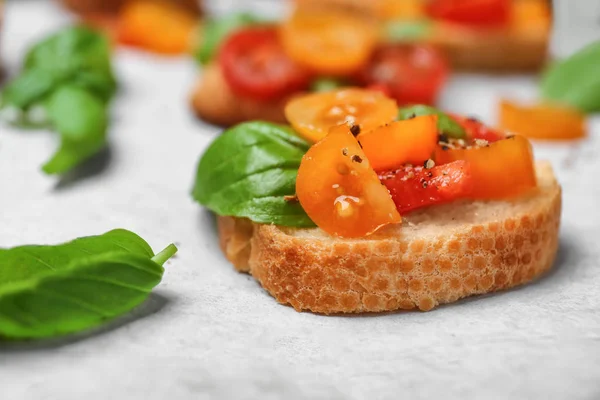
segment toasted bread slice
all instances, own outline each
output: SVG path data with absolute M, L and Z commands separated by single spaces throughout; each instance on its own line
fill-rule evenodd
M 252 223 L 247 220 L 225 217 L 218 217 L 220 244 L 226 256 L 238 270 L 251 273 L 278 302 L 292 305 L 297 311 L 306 310 L 321 313 L 375 312 L 417 308 L 424 311 L 472 295 L 491 292 L 530 282 L 550 268 L 557 254 L 561 204 L 561 191 L 549 163 L 541 162 L 536 165 L 538 187 L 534 193 L 511 201 L 464 202 L 434 207 L 406 215 L 401 226 L 388 226 L 369 237 L 351 240 L 331 237 L 319 229 L 298 229 Z
M 284 113 L 285 104 L 292 98 L 288 97 L 272 102 L 264 102 L 246 98 L 234 94 L 225 79 L 218 65 L 213 63 L 206 66 L 193 89 L 190 99 L 191 106 L 198 117 L 208 122 L 223 126 L 230 126 L 241 122 L 253 120 L 262 120 L 282 123 L 286 121 Z
M 465 70 L 500 72 L 535 71 L 541 68 L 546 62 L 549 37 L 548 32 L 543 29 L 502 31 L 495 31 L 479 33 L 466 30 L 454 29 L 446 30 L 443 26 L 428 41 L 443 50 L 454 69 Z
M 115 13 L 129 0 L 60 0 L 66 7 L 75 12 L 84 14 L 91 13 Z M 202 1 L 198 0 L 174 0 L 190 11 L 196 14 L 200 14 Z

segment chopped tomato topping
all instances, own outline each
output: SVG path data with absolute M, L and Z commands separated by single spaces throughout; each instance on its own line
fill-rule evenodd
M 378 173 L 381 181 L 388 189 L 398 210 L 402 214 L 420 208 L 433 205 L 437 205 L 469 197 L 475 183 L 471 172 L 470 165 L 465 161 L 456 161 L 448 164 L 433 167 L 428 169 L 423 166 L 405 166 L 398 169 Z
M 384 225 L 401 222 L 401 218 L 387 189 L 380 181 L 354 136 L 347 125 L 343 124 L 333 128 L 327 136 L 310 148 L 303 158 L 298 173 L 296 184 L 296 194 L 303 208 L 311 219 L 320 228 L 329 234 L 344 237 L 361 237 L 371 234 Z
M 510 197 L 522 194 L 536 186 L 536 179 L 531 145 L 526 138 L 519 136 L 513 136 L 482 146 L 472 146 L 465 148 L 438 147 L 435 159 L 437 164 L 447 164 L 459 160 L 465 160 L 470 164 L 472 176 L 475 183 L 470 197 L 477 199 L 497 199 Z
M 306 70 L 289 58 L 283 51 L 276 30 L 271 27 L 259 26 L 261 27 L 250 27 L 236 32 L 229 36 L 220 49 L 219 64 L 226 80 L 234 93 L 259 100 L 273 100 L 303 89 L 307 88 L 310 82 L 310 77 Z
M 171 1 L 161 0 L 133 0 L 127 2 L 120 12 L 118 27 L 118 39 L 120 43 L 142 48 L 152 52 L 175 55 L 188 52 L 191 48 L 194 31 L 198 25 L 198 21 L 194 13 Z
M 376 30 L 368 21 L 355 15 L 339 12 L 310 10 L 300 8 L 291 17 L 281 25 L 281 39 L 286 52 L 291 58 L 318 73 L 325 75 L 345 75 L 355 72 L 367 61 L 375 45 L 376 37 Z
M 389 96 L 393 98 L 401 105 L 418 103 L 431 104 L 435 103 L 439 92 L 446 81 L 449 69 L 445 58 L 434 47 L 423 45 L 390 45 L 379 49 L 375 52 L 369 62 L 361 71 L 358 76 L 358 80 L 363 84 L 368 86 L 373 85 L 386 88 Z
M 514 1 L 512 7 L 511 27 L 513 31 L 522 32 L 526 32 L 529 34 L 536 31 L 541 32 L 547 32 L 550 28 L 552 19 L 550 5 L 547 0 L 522 0 L 520 1 Z
M 499 131 L 489 127 L 477 119 L 472 117 L 466 117 L 454 114 L 449 114 L 452 118 L 458 122 L 465 130 L 469 139 L 478 139 L 485 140 L 491 143 L 506 138 L 505 134 Z
M 505 26 L 510 22 L 512 1 L 510 0 L 430 0 L 426 6 L 428 14 L 433 18 L 464 25 L 479 27 L 492 26 Z
M 586 136 L 585 121 L 585 116 L 578 111 L 567 106 L 548 104 L 544 104 L 528 106 L 524 106 L 504 100 L 500 102 L 500 124 L 503 129 L 532 138 L 540 139 L 557 140 L 579 139 Z
M 297 132 L 309 140 L 317 141 L 325 137 L 331 127 L 345 123 L 359 126 L 361 131 L 365 132 L 393 121 L 397 117 L 398 109 L 395 101 L 386 97 L 380 92 L 363 89 L 350 88 L 326 92 L 315 93 L 296 98 L 290 101 L 285 108 L 285 116 Z
M 358 135 L 358 139 L 373 168 L 377 171 L 397 167 L 406 163 L 421 164 L 433 156 L 438 140 L 437 115 L 425 115 L 401 121 L 397 121 Z

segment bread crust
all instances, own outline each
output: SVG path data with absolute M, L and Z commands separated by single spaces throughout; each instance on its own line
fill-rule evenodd
M 231 126 L 245 121 L 256 120 L 263 120 L 282 124 L 286 121 L 284 110 L 286 104 L 292 97 L 288 97 L 270 102 L 263 102 L 238 96 L 232 92 L 217 64 L 211 63 L 204 68 L 194 87 L 190 97 L 190 104 L 193 110 L 198 117 L 210 123 L 222 126 Z M 296 96 L 302 94 L 297 92 Z
M 296 229 L 257 224 L 231 217 L 218 217 L 221 247 L 227 257 L 239 271 L 251 273 L 278 302 L 291 305 L 298 311 L 307 310 L 323 314 L 338 313 L 376 312 L 410 309 L 430 310 L 440 304 L 449 303 L 468 296 L 502 290 L 529 282 L 546 272 L 552 265 L 557 253 L 561 206 L 561 189 L 554 178 L 549 164 L 539 164 L 537 168 L 538 178 L 543 184 L 536 193 L 516 201 L 511 205 L 505 202 L 493 202 L 464 205 L 447 205 L 405 216 L 402 227 L 387 227 L 368 238 L 349 240 L 331 238 L 318 229 Z M 447 217 L 442 227 L 435 224 L 447 212 L 455 212 L 466 220 L 457 222 Z M 490 215 L 484 218 L 475 214 L 487 208 Z
M 63 5 L 73 11 L 79 13 L 116 13 L 125 4 L 127 0 L 59 0 Z M 190 11 L 197 15 L 201 15 L 201 1 L 197 0 L 174 0 Z
M 463 70 L 500 72 L 534 71 L 541 68 L 547 61 L 547 52 L 549 36 L 547 32 L 542 31 L 524 32 L 480 32 L 462 31 L 454 29 L 449 30 L 442 26 L 433 37 L 428 41 L 438 47 L 444 52 L 453 68 Z

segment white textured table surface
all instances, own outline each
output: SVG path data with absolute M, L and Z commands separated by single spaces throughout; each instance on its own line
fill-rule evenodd
M 91 163 L 84 176 L 60 183 L 40 173 L 41 164 L 53 152 L 56 138 L 47 132 L 21 132 L 0 126 L 0 247 L 29 243 L 54 243 L 119 227 L 129 228 L 148 240 L 156 250 L 174 240 L 181 250 L 167 266 L 165 278 L 146 304 L 131 315 L 94 334 L 73 339 L 26 345 L 0 344 L 0 396 L 1 400 L 39 399 L 76 400 L 125 399 L 294 398 L 517 399 L 600 399 L 600 245 L 600 214 L 596 205 L 600 194 L 599 176 L 600 124 L 595 120 L 591 138 L 577 145 L 536 146 L 537 157 L 551 159 L 565 190 L 560 253 L 553 271 L 532 285 L 503 293 L 475 298 L 426 313 L 408 312 L 369 316 L 327 317 L 301 313 L 277 304 L 250 277 L 236 273 L 219 252 L 211 218 L 189 196 L 199 154 L 219 130 L 195 121 L 185 105 L 188 88 L 195 76 L 195 66 L 189 60 L 166 60 L 122 50 L 115 61 L 123 87 L 114 106 L 110 154 Z M 531 97 L 535 89 L 533 78 L 460 76 L 453 79 L 443 96 L 443 107 L 493 120 L 496 97 L 503 94 Z M 6 27 L 0 49 L 11 73 L 15 71 L 27 45 L 65 22 L 67 18 L 47 2 L 15 1 L 8 4 Z

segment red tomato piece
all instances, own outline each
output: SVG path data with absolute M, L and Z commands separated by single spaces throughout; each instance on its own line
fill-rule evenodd
M 490 26 L 500 26 L 507 25 L 510 21 L 512 0 L 432 0 L 426 5 L 427 13 L 433 18 L 464 25 L 481 27 Z
M 262 26 L 248 28 L 232 34 L 225 42 L 220 50 L 219 63 L 225 78 L 234 93 L 259 100 L 272 100 L 308 88 L 310 77 L 306 70 L 291 59 L 286 55 L 279 41 L 276 28 Z
M 405 166 L 396 170 L 382 172 L 378 174 L 381 181 L 388 189 L 398 210 L 401 215 L 423 207 L 446 203 L 463 198 L 468 198 L 472 190 L 474 182 L 472 178 L 470 166 L 468 162 L 461 160 L 427 169 L 422 166 Z
M 480 139 L 485 140 L 491 143 L 495 142 L 502 139 L 506 139 L 506 135 L 499 131 L 489 127 L 477 119 L 472 117 L 466 117 L 459 115 L 453 114 L 449 115 L 462 126 L 465 130 L 469 139 Z
M 434 104 L 441 88 L 446 81 L 449 71 L 448 65 L 442 54 L 433 47 L 422 45 L 394 45 L 380 48 L 374 54 L 370 61 L 360 73 L 358 79 L 361 83 L 369 87 L 385 88 L 385 91 L 401 105 L 418 103 L 423 104 Z

